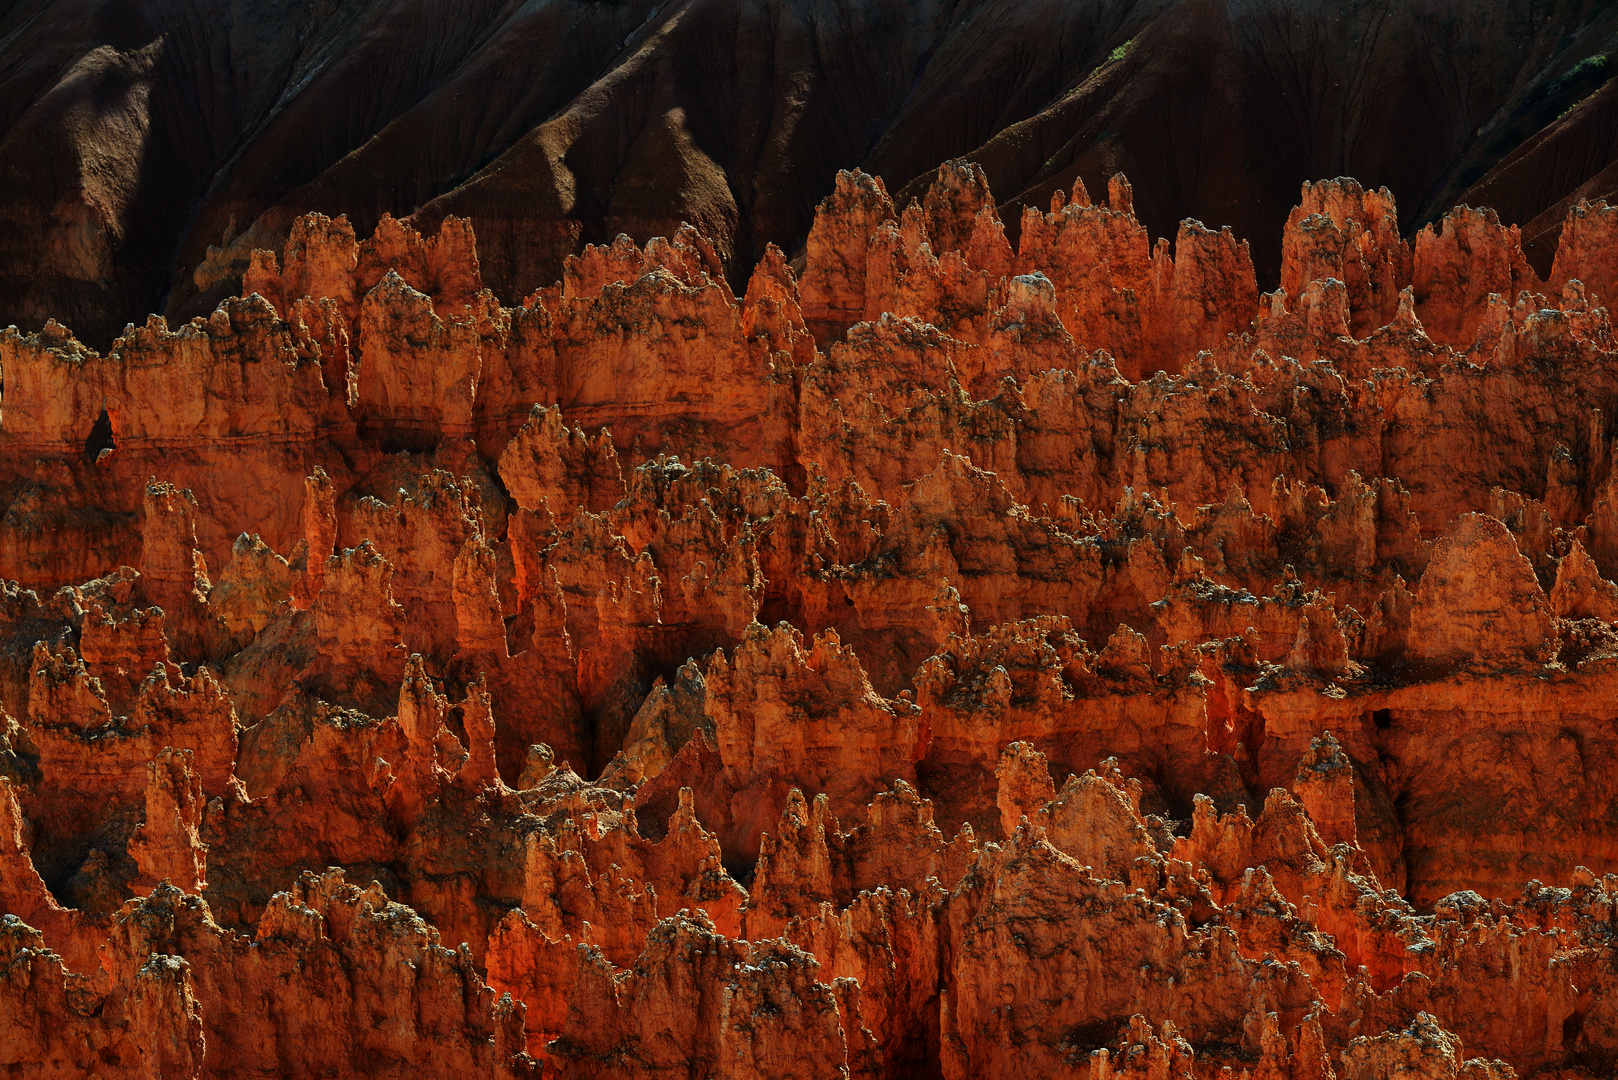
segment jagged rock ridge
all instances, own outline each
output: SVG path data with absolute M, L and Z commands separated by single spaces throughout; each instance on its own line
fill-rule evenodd
M 230 0 L 17 0 L 0 14 L 0 321 L 36 331 L 55 316 L 100 350 L 151 310 L 182 323 L 235 294 L 257 248 L 281 249 L 305 212 L 344 213 L 368 236 L 389 213 L 433 234 L 450 215 L 475 223 L 485 282 L 508 306 L 559 277 L 564 258 L 627 233 L 643 244 L 689 220 L 710 238 L 736 290 L 772 242 L 796 259 L 836 170 L 860 167 L 908 199 L 922 196 L 940 162 L 969 157 L 988 172 L 1014 242 L 1022 211 L 1083 180 L 1095 191 L 1120 169 L 1137 180 L 1137 212 L 1154 234 L 1172 236 L 1180 219 L 1194 217 L 1248 237 L 1264 288 L 1279 280 L 1281 226 L 1303 180 L 1347 173 L 1398 194 L 1406 238 L 1458 204 L 1487 205 L 1523 228 L 1528 262 L 1546 274 L 1569 206 L 1617 188 L 1618 9 L 1588 0 L 1466 0 L 1365 4 L 1254 0 L 537 0 L 294 0 L 246 5 Z
M 240 296 L 177 328 L 156 317 L 97 354 L 59 326 L 0 334 L 0 611 L 0 1064 L 21 1075 L 984 1076 L 1504 1077 L 1605 1075 L 1618 1056 L 1611 931 L 1618 895 L 1612 682 L 1618 675 L 1618 501 L 1607 417 L 1618 398 L 1618 363 L 1606 307 L 1614 208 L 1575 206 L 1547 281 L 1492 213 L 1461 208 L 1407 244 L 1391 196 L 1342 179 L 1307 185 L 1282 239 L 1282 290 L 1260 295 L 1247 243 L 1187 220 L 1173 245 L 1150 243 L 1121 175 L 1098 202 L 1080 184 L 1024 214 L 1013 246 L 983 170 L 951 162 L 902 209 L 874 177 L 844 172 L 812 226 L 801 273 L 769 249 L 738 298 L 700 231 L 588 249 L 515 309 L 485 290 L 473 233 L 457 219 L 429 238 L 390 220 L 361 242 L 345 219 L 302 217 L 281 253 L 255 252 Z

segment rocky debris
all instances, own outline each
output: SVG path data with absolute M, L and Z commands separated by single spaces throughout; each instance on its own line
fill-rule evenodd
M 701 234 L 591 247 L 517 309 L 483 292 L 471 231 L 457 222 L 429 239 L 396 222 L 360 243 L 343 222 L 307 217 L 282 255 L 254 261 L 251 293 L 191 327 L 132 329 L 103 357 L 58 328 L 0 336 L 5 385 L 0 619 L 0 1062 L 38 1075 L 973 1076 L 1088 1070 L 1090 1077 L 1596 1076 L 1618 1055 L 1608 934 L 1618 896 L 1609 710 L 1618 655 L 1618 505 L 1606 419 L 1618 390 L 1610 325 L 1582 280 L 1542 296 L 1514 233 L 1483 211 L 1457 211 L 1407 245 L 1389 196 L 1341 179 L 1310 186 L 1284 237 L 1284 290 L 1260 299 L 1245 244 L 1188 221 L 1173 248 L 1150 245 L 1121 176 L 1098 207 L 1078 184 L 1007 239 L 983 169 L 949 164 L 900 209 L 874 178 L 847 173 L 822 211 L 803 271 L 768 250 L 740 299 Z

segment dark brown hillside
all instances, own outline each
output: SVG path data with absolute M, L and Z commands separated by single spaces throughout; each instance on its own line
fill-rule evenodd
M 1137 210 L 1153 235 L 1170 236 L 1190 216 L 1250 238 L 1261 283 L 1276 279 L 1279 228 L 1302 180 L 1345 173 L 1394 192 L 1408 232 L 1464 198 L 1492 203 L 1508 221 L 1529 224 L 1529 256 L 1542 262 L 1537 233 L 1556 228 L 1570 196 L 1601 192 L 1614 151 L 1604 85 L 1618 14 L 1603 3 L 1285 3 L 1250 0 L 970 0 L 903 3 L 839 0 L 551 0 L 524 4 L 509 0 L 297 0 L 233 6 L 214 0 L 24 0 L 0 14 L 0 321 L 33 328 L 58 315 L 96 344 L 152 310 L 187 319 L 235 290 L 253 246 L 278 246 L 300 212 L 346 213 L 362 237 L 387 213 L 433 229 L 445 215 L 470 216 L 480 238 L 485 280 L 509 303 L 557 276 L 563 256 L 624 231 L 640 242 L 690 220 L 714 240 L 736 289 L 768 241 L 796 253 L 837 169 L 862 166 L 903 198 L 921 189 L 941 161 L 964 156 L 980 162 L 1013 211 L 1081 178 L 1093 189 L 1119 168 L 1134 178 Z M 1003 214 L 1015 240 L 1018 213 Z

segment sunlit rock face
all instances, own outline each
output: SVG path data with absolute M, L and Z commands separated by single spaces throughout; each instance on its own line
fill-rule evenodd
M 391 220 L 361 241 L 345 219 L 299 218 L 283 250 L 254 252 L 241 295 L 186 323 L 153 318 L 97 353 L 59 325 L 0 336 L 0 970 L 0 1064 L 22 1076 L 981 1077 L 1483 1078 L 1604 1076 L 1618 1053 L 1611 933 L 1617 895 L 1618 485 L 1607 421 L 1618 395 L 1601 236 L 1618 235 L 1618 209 L 1576 205 L 1547 281 L 1492 212 L 1461 209 L 1407 243 L 1391 195 L 1341 179 L 1308 185 L 1280 240 L 1282 289 L 1261 294 L 1247 241 L 1191 220 L 1154 245 L 1123 177 L 1026 212 L 1012 243 L 983 169 L 951 161 L 910 201 L 865 174 L 843 173 L 812 223 L 802 269 L 768 248 L 738 295 L 700 230 L 588 249 L 516 308 L 485 288 L 472 226 L 451 218 L 431 237 Z

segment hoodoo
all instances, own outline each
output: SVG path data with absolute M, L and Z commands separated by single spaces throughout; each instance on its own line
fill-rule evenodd
M 1618 350 L 1608 315 L 1618 208 L 1575 203 L 1545 280 L 1494 213 L 1461 207 L 1407 241 L 1391 194 L 1343 178 L 1309 183 L 1279 238 L 1281 288 L 1262 293 L 1249 241 L 1191 220 L 1154 245 L 1122 175 L 1094 200 L 1079 182 L 1007 230 L 982 167 L 953 160 L 911 198 L 849 171 L 819 207 L 798 265 L 772 246 L 739 278 L 699 228 L 587 248 L 515 307 L 486 288 L 473 225 L 449 216 L 430 237 L 387 217 L 362 241 L 346 219 L 305 215 L 208 316 L 131 326 L 102 353 L 57 323 L 0 337 L 0 1067 L 17 1076 L 1036 1077 L 1494 1080 L 1608 1075 L 1618 1057 L 1618 584 L 1618 477 L 1608 419 L 1618 407 Z

